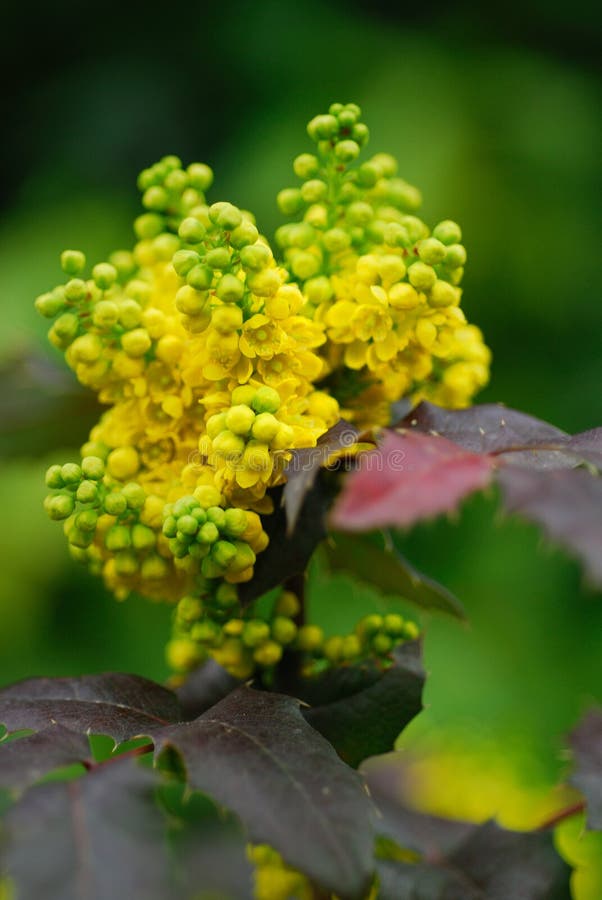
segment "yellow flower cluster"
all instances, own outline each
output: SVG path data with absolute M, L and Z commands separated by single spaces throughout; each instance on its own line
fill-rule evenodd
M 344 415 L 367 427 L 389 422 L 390 404 L 403 396 L 428 397 L 450 406 L 465 405 L 487 378 L 488 352 L 476 327 L 467 325 L 458 305 L 465 254 L 457 225 L 444 221 L 432 233 L 411 213 L 419 203 L 419 192 L 396 177 L 393 158 L 382 154 L 355 168 L 352 164 L 368 136 L 356 106 L 335 104 L 328 115 L 313 119 L 308 130 L 318 143 L 318 156 L 303 153 L 294 163 L 303 187 L 280 192 L 279 207 L 300 220 L 281 227 L 276 236 L 285 253 L 280 265 L 250 214 L 224 201 L 208 205 L 205 195 L 214 177 L 206 164 L 184 166 L 170 155 L 139 175 L 145 212 L 134 221 L 137 241 L 132 251 L 118 251 L 84 277 L 87 262 L 80 251 L 64 251 L 61 261 L 69 280 L 35 301 L 41 315 L 54 319 L 49 335 L 81 382 L 96 391 L 107 408 L 83 449 L 81 463 L 50 468 L 46 508 L 53 518 L 62 520 L 73 553 L 99 572 L 119 598 L 135 591 L 152 598 L 179 602 L 170 657 L 177 668 L 187 668 L 208 652 L 234 670 L 276 663 L 279 652 L 244 643 L 237 631 L 253 613 L 239 606 L 236 585 L 252 578 L 256 556 L 269 544 L 261 517 L 273 511 L 270 490 L 285 481 L 285 465 L 294 449 L 309 447 Z M 220 626 L 209 641 L 201 625 Z

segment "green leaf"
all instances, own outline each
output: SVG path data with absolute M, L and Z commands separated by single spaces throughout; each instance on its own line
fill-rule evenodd
M 0 787 L 20 790 L 33 784 L 49 773 L 58 768 L 76 763 L 90 762 L 91 756 L 90 745 L 86 736 L 55 724 L 44 730 L 15 740 L 0 742 Z
M 383 672 L 373 662 L 359 666 L 337 667 L 314 679 L 303 699 L 316 701 L 304 714 L 307 721 L 331 743 L 345 762 L 356 768 L 367 757 L 384 753 L 392 749 L 399 734 L 422 709 L 422 692 L 426 678 L 421 662 L 421 649 L 418 640 L 399 646 L 394 653 L 394 665 Z
M 333 571 L 347 572 L 364 583 L 376 588 L 384 594 L 403 598 L 414 603 L 423 609 L 442 611 L 461 619 L 465 619 L 466 615 L 462 604 L 451 592 L 428 576 L 418 571 L 394 546 L 392 541 L 387 541 L 386 547 L 378 546 L 371 537 L 352 534 L 334 533 L 331 540 L 325 544 L 324 552 L 329 568 Z
M 334 892 L 343 900 L 361 900 L 371 882 L 373 834 L 370 802 L 358 775 L 343 763 L 326 740 L 306 723 L 294 698 L 241 687 L 193 722 L 167 728 L 156 736 L 157 757 L 168 748 L 176 749 L 182 757 L 191 786 L 204 792 L 239 816 L 253 841 L 272 845 L 289 864 L 301 871 L 322 888 Z
M 6 815 L 4 825 L 3 867 L 16 884 L 18 900 L 114 900 L 117 896 L 134 900 L 171 900 L 177 896 L 171 874 L 166 844 L 164 817 L 154 803 L 157 774 L 141 768 L 129 759 L 98 767 L 85 777 L 74 781 L 50 783 L 33 788 Z
M 590 828 L 602 831 L 602 708 L 596 708 L 589 711 L 570 735 L 570 744 L 574 759 L 574 771 L 569 781 L 585 796 L 587 807 L 587 822 Z
M 26 729 L 39 731 L 57 723 L 80 734 L 106 734 L 119 742 L 143 735 L 151 735 L 159 727 L 179 720 L 181 715 L 177 698 L 172 692 L 149 680 L 135 675 L 109 673 L 75 678 L 36 678 L 18 682 L 0 690 L 0 720 L 9 732 Z

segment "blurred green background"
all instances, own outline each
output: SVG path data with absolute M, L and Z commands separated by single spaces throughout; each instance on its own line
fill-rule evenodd
M 82 248 L 92 262 L 131 242 L 131 220 L 137 211 L 136 172 L 167 152 L 212 164 L 217 175 L 212 200 L 228 199 L 253 211 L 267 235 L 279 222 L 274 197 L 279 188 L 293 182 L 291 159 L 309 147 L 304 123 L 334 100 L 361 103 L 372 134 L 370 149 L 394 152 L 403 177 L 423 189 L 423 217 L 432 224 L 449 216 L 461 222 L 469 255 L 463 303 L 470 319 L 481 325 L 494 352 L 493 380 L 481 400 L 501 400 L 575 432 L 602 422 L 602 304 L 600 300 L 600 85 L 596 63 L 600 32 L 592 4 L 509 3 L 488 13 L 461 2 L 405 9 L 400 3 L 232 1 L 208 9 L 197 3 L 51 4 L 31 14 L 25 5 L 9 4 L 2 33 L 3 133 L 0 174 L 4 200 L 0 222 L 0 446 L 3 456 L 0 477 L 0 684 L 35 674 L 73 674 L 114 668 L 164 678 L 163 646 L 169 629 L 169 609 L 134 599 L 119 605 L 69 559 L 60 528 L 46 520 L 41 506 L 45 465 L 70 458 L 87 433 L 86 402 L 59 399 L 72 390 L 71 376 L 23 358 L 59 359 L 45 344 L 45 324 L 33 313 L 33 298 L 59 281 L 58 255 L 64 247 Z M 512 755 L 527 781 L 550 783 L 562 769 L 562 736 L 588 704 L 602 699 L 602 598 L 586 590 L 576 564 L 543 544 L 535 528 L 497 515 L 495 497 L 468 502 L 458 522 L 438 521 L 401 539 L 406 555 L 461 596 L 471 616 L 468 628 L 441 617 L 427 622 L 428 709 L 408 731 L 403 745 L 454 737 Z M 367 603 L 382 603 L 347 580 L 315 572 L 311 580 L 313 614 L 332 630 L 350 628 Z

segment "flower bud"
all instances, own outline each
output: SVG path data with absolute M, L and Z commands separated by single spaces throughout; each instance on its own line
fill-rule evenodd
M 201 163 L 191 163 L 186 170 L 188 176 L 189 182 L 191 186 L 204 193 L 210 188 L 213 182 L 213 172 L 209 166 Z
M 424 291 L 430 290 L 436 282 L 437 278 L 435 271 L 432 267 L 421 262 L 415 262 L 408 268 L 408 277 L 411 283 L 417 290 Z
M 66 250 L 62 252 L 60 259 L 61 269 L 67 274 L 73 276 L 79 275 L 85 267 L 86 263 L 86 258 L 83 252 L 75 250 Z
M 96 286 L 103 290 L 110 288 L 114 284 L 117 279 L 117 271 L 115 267 L 109 263 L 100 263 L 95 265 L 92 271 L 92 276 Z
M 235 303 L 243 299 L 244 293 L 244 285 L 239 278 L 230 274 L 226 274 L 222 276 L 217 285 L 216 292 L 218 298 L 227 303 Z
M 462 233 L 459 225 L 451 220 L 444 220 L 436 226 L 433 232 L 433 237 L 437 239 L 446 245 L 459 244 L 462 238 Z

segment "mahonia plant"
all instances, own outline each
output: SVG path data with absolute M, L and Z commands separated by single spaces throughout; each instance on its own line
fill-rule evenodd
M 448 407 L 464 407 L 487 381 L 490 355 L 478 327 L 468 324 L 460 307 L 462 276 L 466 257 L 458 224 L 447 220 L 430 229 L 417 215 L 420 192 L 398 177 L 395 158 L 383 153 L 358 161 L 369 135 L 356 104 L 334 104 L 307 125 L 316 153 L 301 153 L 292 164 L 301 186 L 283 189 L 276 199 L 288 221 L 275 234 L 282 257 L 278 259 L 250 213 L 227 202 L 207 202 L 214 175 L 208 166 L 168 156 L 141 173 L 138 180 L 145 212 L 133 223 L 137 241 L 131 251 L 119 250 L 87 272 L 85 256 L 69 249 L 60 258 L 68 280 L 36 300 L 37 311 L 54 321 L 48 334 L 82 384 L 92 388 L 107 408 L 81 451 L 81 460 L 48 469 L 46 509 L 51 518 L 62 521 L 72 555 L 89 566 L 121 600 L 131 592 L 175 604 L 173 638 L 168 647 L 168 660 L 176 671 L 190 670 L 209 654 L 235 676 L 246 678 L 257 668 L 270 672 L 288 647 L 304 656 L 307 672 L 319 665 L 388 655 L 396 643 L 416 636 L 416 626 L 397 615 L 366 618 L 352 634 L 325 639 L 320 627 L 300 622 L 298 596 L 284 590 L 268 618 L 256 616 L 253 604 L 241 602 L 239 586 L 253 579 L 256 560 L 269 543 L 265 519 L 274 513 L 273 489 L 287 481 L 286 469 L 295 451 L 313 447 L 342 417 L 362 430 L 390 424 L 391 404 L 403 397 L 435 400 Z
M 497 483 L 504 507 L 533 521 L 582 560 L 590 584 L 602 587 L 602 428 L 572 435 L 518 411 L 470 401 L 488 379 L 489 351 L 460 308 L 465 253 L 458 224 L 445 219 L 431 230 L 417 215 L 420 193 L 397 176 L 397 163 L 386 153 L 358 161 L 369 134 L 356 105 L 334 104 L 307 127 L 316 148 L 293 161 L 299 184 L 277 194 L 286 221 L 276 232 L 277 257 L 250 214 L 227 202 L 206 201 L 214 177 L 208 166 L 167 156 L 139 176 L 145 212 L 135 220 L 136 244 L 87 269 L 83 253 L 68 249 L 60 258 L 68 281 L 35 301 L 41 314 L 54 320 L 49 335 L 81 383 L 93 389 L 106 408 L 77 461 L 49 467 L 46 512 L 62 523 L 71 551 L 121 599 L 133 592 L 174 605 L 168 660 L 176 673 L 168 688 L 136 676 L 113 673 L 72 678 L 32 678 L 0 690 L 0 801 L 0 896 L 25 900 L 129 896 L 157 900 L 215 896 L 264 900 L 370 900 L 407 897 L 523 897 L 534 900 L 567 895 L 568 870 L 552 843 L 573 866 L 574 900 L 597 899 L 602 877 L 589 863 L 599 855 L 602 821 L 602 711 L 592 710 L 572 734 L 572 784 L 549 801 L 555 813 L 531 833 L 424 816 L 404 793 L 404 759 L 391 753 L 400 733 L 421 710 L 424 679 L 417 625 L 395 612 L 365 615 L 350 633 L 330 635 L 308 620 L 303 590 L 305 568 L 317 547 L 326 571 L 346 573 L 387 595 L 464 618 L 460 601 L 401 557 L 391 531 L 456 509 L 465 496 Z

